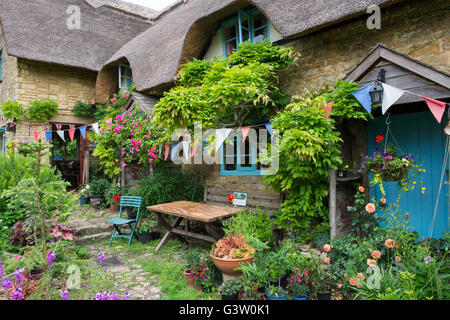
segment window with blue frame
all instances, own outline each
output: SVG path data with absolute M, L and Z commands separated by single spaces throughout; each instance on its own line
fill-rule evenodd
M 126 90 L 130 89 L 133 84 L 132 73 L 131 68 L 128 66 L 123 65 L 119 65 L 119 90 L 128 91 Z
M 0 128 L 0 154 L 5 154 L 5 128 Z
M 267 170 L 269 167 L 263 165 L 259 162 L 257 160 L 259 152 L 259 145 L 254 145 L 250 143 L 250 139 L 248 137 L 242 144 L 241 137 L 235 136 L 231 141 L 227 140 L 220 149 L 220 155 L 221 159 L 220 168 L 220 176 L 240 176 L 263 175 L 265 170 Z M 259 133 L 256 139 L 260 139 Z
M 256 7 L 248 10 L 239 10 L 238 15 L 222 23 L 222 30 L 223 52 L 224 57 L 229 56 L 233 51 L 238 50 L 239 44 L 246 41 L 250 41 L 252 43 L 257 43 L 270 38 L 269 29 L 269 21 Z

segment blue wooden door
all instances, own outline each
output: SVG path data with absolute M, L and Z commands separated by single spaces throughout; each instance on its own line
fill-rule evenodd
M 427 170 L 416 177 L 415 189 L 408 192 L 401 191 L 400 210 L 401 214 L 409 213 L 411 226 L 418 232 L 420 237 L 427 237 L 430 229 L 439 189 L 445 149 L 446 139 L 443 129 L 449 121 L 444 117 L 440 125 L 429 111 L 409 114 L 390 116 L 391 124 L 390 128 L 401 149 L 404 153 L 413 154 L 417 163 L 422 163 L 422 168 Z M 442 232 L 448 228 L 449 209 L 448 184 L 444 183 L 438 201 L 436 218 L 431 238 L 442 238 Z M 386 115 L 368 122 L 368 153 L 372 154 L 379 145 L 376 141 L 376 135 L 386 136 Z M 396 182 L 382 182 L 385 188 L 387 201 L 391 203 L 395 201 L 399 191 Z M 381 192 L 377 186 L 370 188 L 370 196 L 378 201 L 382 196 Z M 445 174 L 443 183 L 449 180 Z M 388 141 L 393 142 L 393 137 L 389 136 Z M 421 192 L 424 186 L 424 193 Z

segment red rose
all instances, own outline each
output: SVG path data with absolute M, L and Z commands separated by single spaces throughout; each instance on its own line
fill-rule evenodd
M 234 194 L 230 194 L 228 197 L 228 201 L 231 202 L 232 202 L 234 198 Z

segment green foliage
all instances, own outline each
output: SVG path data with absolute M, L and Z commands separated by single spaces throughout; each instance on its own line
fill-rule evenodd
M 240 45 L 240 49 L 227 58 L 210 62 L 195 59 L 185 65 L 177 77 L 179 85 L 166 93 L 154 109 L 155 116 L 154 121 L 163 132 L 160 138 L 160 142 L 169 141 L 173 130 L 187 128 L 191 131 L 195 121 L 202 121 L 204 128 L 215 128 L 225 125 L 240 126 L 250 122 L 249 116 L 256 117 L 262 119 L 273 114 L 281 108 L 286 101 L 285 97 L 276 86 L 276 73 L 279 69 L 292 63 L 291 57 L 293 50 L 289 48 L 281 48 L 266 41 L 258 44 L 244 43 Z
M 20 119 L 23 115 L 24 110 L 24 106 L 21 104 L 15 101 L 14 102 L 9 100 L 7 101 L 2 103 L 1 108 L 2 116 L 6 119 L 11 120 L 15 122 Z
M 94 115 L 97 110 L 96 105 L 88 104 L 86 104 L 80 101 L 77 101 L 72 111 L 74 115 L 83 116 L 90 116 Z
M 57 114 L 59 110 L 59 106 L 55 100 L 51 99 L 46 99 L 42 100 L 36 100 L 31 102 L 25 115 L 25 118 L 37 122 L 46 122 L 52 118 L 53 116 Z
M 235 215 L 223 223 L 224 227 L 224 231 L 226 235 L 237 234 L 241 234 L 247 238 L 249 237 L 256 238 L 264 243 L 269 244 L 273 244 L 274 240 L 273 231 L 273 224 L 269 214 L 265 211 L 258 208 L 256 209 L 247 211 L 243 211 Z
M 336 127 L 343 120 L 352 118 L 366 120 L 371 117 L 350 93 L 358 86 L 338 80 L 334 89 L 322 92 L 306 92 L 302 97 L 298 97 L 281 112 L 272 118 L 272 128 L 278 130 L 280 135 L 279 156 L 279 169 L 277 174 L 264 176 L 264 182 L 269 184 L 277 192 L 289 192 L 289 198 L 282 204 L 282 208 L 277 214 L 277 223 L 281 227 L 298 234 L 298 240 L 306 242 L 311 240 L 311 234 L 316 226 L 323 226 L 328 220 L 328 177 L 330 169 L 338 169 L 342 163 L 341 154 L 341 147 L 342 139 Z M 322 107 L 333 101 L 338 101 L 334 104 L 330 118 L 323 117 L 328 112 Z
M 375 229 L 378 228 L 382 218 L 380 216 L 376 211 L 372 213 L 367 211 L 366 207 L 368 204 L 367 200 L 367 196 L 363 187 L 359 187 L 354 197 L 354 204 L 346 209 L 353 214 L 352 223 L 352 231 L 360 237 L 363 238 L 367 237 L 372 234 Z M 386 207 L 386 205 L 380 202 L 381 203 L 377 203 L 380 208 Z
M 105 196 L 106 193 L 110 187 L 110 182 L 105 178 L 95 178 L 97 179 L 92 179 L 89 184 L 89 194 L 93 196 Z
M 242 286 L 240 281 L 236 279 L 231 279 L 233 280 L 227 280 L 222 283 L 218 288 L 218 289 L 222 295 L 233 295 L 237 294 L 240 290 Z

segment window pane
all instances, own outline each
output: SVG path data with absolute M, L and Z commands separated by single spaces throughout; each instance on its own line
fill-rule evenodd
M 226 52 L 226 56 L 228 56 L 232 54 L 237 48 L 236 41 L 234 40 L 231 41 L 226 43 L 225 46 Z
M 247 139 L 244 144 L 241 144 L 241 152 L 240 163 L 241 167 L 250 167 L 252 166 L 251 161 L 251 151 L 249 139 Z
M 267 29 L 265 28 L 257 30 L 256 30 L 254 34 L 254 43 L 258 43 L 266 39 L 267 39 Z
M 235 140 L 232 145 L 227 141 L 223 144 L 223 153 L 224 157 L 223 159 L 224 167 L 226 171 L 233 171 L 237 170 L 237 145 L 236 140 Z
M 228 40 L 235 39 L 237 37 L 236 30 L 236 26 L 234 25 L 232 25 L 225 28 L 225 41 L 230 41 Z
M 258 13 L 253 16 L 254 26 L 254 28 L 255 30 L 262 27 L 266 27 L 267 23 L 267 21 L 264 15 L 260 13 Z
M 242 21 L 241 26 L 242 24 L 242 37 L 241 42 L 244 42 L 250 39 L 250 25 L 249 20 L 247 17 L 246 19 Z

